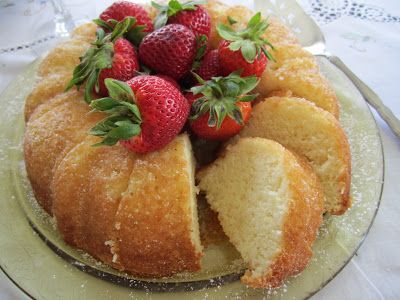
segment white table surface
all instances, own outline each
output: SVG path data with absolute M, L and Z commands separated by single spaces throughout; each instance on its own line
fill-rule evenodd
M 390 107 L 398 118 L 400 117 L 400 0 L 373 1 L 369 0 L 300 0 L 301 4 L 318 22 L 324 32 L 329 50 L 340 57 L 357 75 L 379 94 L 386 105 Z M 385 183 L 381 206 L 373 226 L 365 241 L 355 256 L 342 272 L 321 291 L 311 299 L 400 299 L 400 206 L 398 202 L 400 197 L 400 139 L 396 138 L 384 122 L 375 114 L 384 144 L 385 164 Z M 29 6 L 33 23 L 31 32 L 24 33 L 23 41 L 27 44 L 48 37 L 48 41 L 42 41 L 41 46 L 36 45 L 34 50 L 27 48 L 22 50 L 10 51 L 14 46 L 19 46 L 18 34 L 9 34 L 10 22 L 0 9 L 0 93 L 8 83 L 32 61 L 52 42 L 51 33 L 46 32 L 46 23 L 51 21 L 44 18 L 34 20 L 35 12 L 50 4 L 48 0 L 17 0 Z M 75 22 L 95 16 L 112 1 L 108 0 L 99 1 L 93 0 L 64 0 L 65 5 Z M 20 292 L 4 274 L 0 271 L 0 299 L 26 299 L 25 295 Z M 251 0 L 235 0 L 229 2 L 251 5 Z

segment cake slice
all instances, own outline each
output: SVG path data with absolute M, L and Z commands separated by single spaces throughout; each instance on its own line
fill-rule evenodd
M 161 150 L 140 156 L 134 162 L 132 172 L 130 176 L 128 188 L 123 194 L 115 220 L 115 244 L 112 250 L 116 255 L 116 260 L 126 271 L 145 277 L 158 277 L 169 276 L 182 271 L 196 271 L 200 269 L 200 261 L 202 254 L 202 248 L 200 240 L 196 200 L 196 188 L 194 182 L 194 176 L 195 164 L 188 135 L 184 134 L 179 136 Z
M 109 264 L 118 269 L 145 277 L 160 277 L 172 275 L 179 272 L 199 270 L 202 253 L 197 215 L 196 192 L 194 181 L 194 166 L 190 142 L 185 133 L 175 139 L 163 149 L 146 155 L 140 155 L 130 152 L 120 145 L 109 147 L 91 147 L 99 139 L 90 136 L 70 150 L 57 167 L 52 184 L 54 198 L 53 211 L 57 226 L 66 242 L 86 251 L 93 256 Z
M 275 44 L 275 49 L 272 53 L 276 61 L 270 61 L 260 80 L 259 85 L 255 88 L 261 97 L 267 97 L 271 92 L 281 90 L 286 91 L 290 91 L 297 97 L 304 98 L 314 103 L 318 106 L 334 115 L 337 119 L 339 116 L 339 107 L 335 92 L 331 87 L 329 83 L 321 73 L 318 65 L 314 57 L 302 49 L 300 45 Z
M 86 251 L 95 257 L 117 268 L 122 268 L 113 261 L 114 255 L 110 250 L 113 236 L 115 217 L 122 194 L 127 188 L 134 160 L 136 155 L 119 145 L 108 147 L 92 147 L 95 143 L 99 142 L 99 138 L 88 135 L 83 141 L 71 149 L 56 168 L 52 182 L 53 206 L 53 214 L 56 220 L 58 229 L 66 242 Z
M 344 213 L 351 204 L 349 192 L 350 192 L 351 169 L 350 150 L 346 135 L 337 120 L 329 113 L 304 99 L 284 97 L 271 97 L 256 105 L 253 110 L 252 116 L 247 124 L 240 134 L 241 137 L 261 137 L 274 140 L 296 153 L 306 158 L 312 166 L 323 186 L 326 200 L 324 209 L 331 214 L 339 215 Z
M 94 41 L 96 37 L 96 30 L 98 29 L 97 25 L 93 22 L 89 22 L 91 23 L 85 23 L 81 25 L 80 25 L 73 30 L 71 34 L 72 39 L 81 40 L 90 43 Z
M 60 72 L 62 73 L 51 74 L 39 80 L 31 92 L 26 99 L 25 106 L 24 115 L 26 123 L 37 107 L 46 102 L 50 100 L 60 94 L 64 93 L 66 87 L 72 76 L 72 72 Z
M 52 198 L 50 186 L 55 168 L 68 152 L 73 147 L 82 141 L 87 135 L 88 130 L 96 123 L 103 118 L 103 114 L 99 113 L 90 113 L 90 107 L 85 103 L 81 94 L 74 91 L 68 93 L 62 94 L 39 106 L 35 111 L 26 125 L 26 129 L 24 139 L 24 153 L 27 172 L 36 198 L 41 206 L 50 214 L 52 214 Z
M 244 261 L 248 264 L 248 268 L 241 280 L 249 286 L 262 288 L 267 287 L 274 288 L 280 286 L 285 278 L 299 273 L 305 268 L 312 254 L 311 247 L 316 237 L 318 229 L 322 221 L 323 205 L 323 194 L 318 180 L 312 169 L 298 160 L 292 153 L 276 142 L 261 138 L 241 138 L 236 144 L 228 146 L 224 153 L 214 163 L 203 169 L 197 174 L 200 190 L 204 192 L 211 208 L 217 212 L 223 230 L 240 253 Z
M 64 72 L 68 72 L 72 73 L 76 65 L 78 65 L 80 61 L 80 58 L 90 46 L 90 43 L 85 41 L 81 39 L 71 39 L 57 45 L 55 48 L 50 51 L 48 55 L 44 58 L 39 67 L 38 72 L 38 76 L 46 76 L 52 74 Z

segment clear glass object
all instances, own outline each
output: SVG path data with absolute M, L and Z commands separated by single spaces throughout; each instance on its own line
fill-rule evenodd
M 0 54 L 11 53 L 17 55 L 22 52 L 26 52 L 31 51 L 39 57 L 51 46 L 61 39 L 69 36 L 69 32 L 74 28 L 74 23 L 70 14 L 61 0 L 0 0 L 0 27 L 2 30 L 0 33 Z

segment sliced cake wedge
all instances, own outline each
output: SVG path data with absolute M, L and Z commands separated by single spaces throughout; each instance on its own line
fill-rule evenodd
M 145 277 L 158 277 L 169 276 L 182 271 L 194 272 L 200 270 L 200 262 L 202 255 L 197 211 L 196 190 L 194 178 L 195 163 L 189 138 L 185 133 L 176 138 L 163 149 L 137 157 L 134 162 L 127 189 L 122 196 L 115 220 L 115 250 L 117 262 L 128 272 Z
M 240 253 L 243 259 L 248 265 L 248 269 L 242 278 L 242 282 L 252 287 L 267 287 L 274 288 L 280 286 L 285 278 L 299 273 L 305 268 L 312 255 L 311 247 L 316 237 L 318 229 L 322 221 L 323 205 L 323 193 L 318 180 L 311 168 L 296 158 L 292 153 L 276 142 L 261 138 L 241 138 L 236 144 L 228 146 L 223 154 L 215 162 L 198 172 L 197 177 L 200 189 L 204 193 L 212 209 L 216 211 L 223 229 L 230 240 Z
M 256 105 L 253 110 L 252 116 L 247 125 L 240 134 L 241 137 L 261 137 L 274 140 L 306 159 L 312 166 L 323 186 L 326 199 L 325 208 L 330 214 L 339 215 L 344 213 L 351 205 L 350 196 L 351 165 L 350 148 L 346 135 L 340 124 L 333 115 L 304 99 L 288 97 L 271 97 Z

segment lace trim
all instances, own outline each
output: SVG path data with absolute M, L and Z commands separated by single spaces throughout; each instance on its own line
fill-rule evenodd
M 314 0 L 311 4 L 312 9 L 311 13 L 316 20 L 321 23 L 329 23 L 343 16 L 349 16 L 354 18 L 376 22 L 387 23 L 400 23 L 400 16 L 395 16 L 387 13 L 385 9 L 376 5 L 371 5 L 355 1 L 343 0 L 330 1 L 318 0 Z
M 57 37 L 55 36 L 57 35 L 49 35 L 37 40 L 30 43 L 24 44 L 21 45 L 8 48 L 4 48 L 0 49 L 0 54 L 6 53 L 10 53 L 28 49 L 49 41 Z

